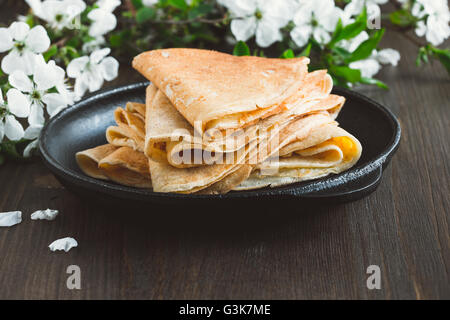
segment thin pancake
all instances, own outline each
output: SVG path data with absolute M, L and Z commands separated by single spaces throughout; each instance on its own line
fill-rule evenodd
M 76 160 L 81 170 L 87 175 L 94 178 L 98 179 L 107 180 L 108 178 L 98 167 L 99 161 L 115 151 L 117 147 L 110 144 L 106 144 L 82 151 L 76 153 Z
M 143 153 L 128 147 L 120 147 L 106 157 L 100 160 L 98 165 L 104 174 L 106 176 L 111 180 L 124 185 L 140 188 L 151 188 L 152 186 L 148 164 L 148 160 Z
M 248 179 L 233 189 L 236 190 L 246 190 L 260 188 L 268 186 L 273 187 L 323 177 L 332 174 L 337 174 L 346 170 L 354 166 L 361 156 L 362 148 L 360 143 L 356 138 L 335 124 L 331 123 L 317 127 L 304 139 L 299 139 L 288 144 L 280 150 L 281 157 L 275 158 L 257 166 Z
M 201 132 L 211 127 L 220 128 L 224 125 L 230 127 L 227 123 L 231 116 L 240 120 L 237 129 L 256 119 L 263 118 L 269 114 L 281 111 L 283 101 L 298 91 L 307 72 L 308 58 L 282 59 L 271 59 L 251 56 L 245 57 L 238 57 L 213 51 L 194 49 L 165 49 L 145 52 L 134 58 L 132 66 L 148 79 L 165 94 L 176 108 L 197 131 Z

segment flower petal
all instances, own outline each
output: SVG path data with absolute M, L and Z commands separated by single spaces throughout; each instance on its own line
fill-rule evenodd
M 29 77 L 22 71 L 21 70 L 17 70 L 10 74 L 8 80 L 11 85 L 16 88 L 23 92 L 27 92 L 28 93 L 32 91 L 33 89 L 33 84 Z
M 227 8 L 230 12 L 233 17 L 247 17 L 254 14 L 256 10 L 257 6 L 257 1 L 255 0 L 238 1 L 234 0 L 220 0 L 219 3 Z
M 331 37 L 329 33 L 324 29 L 320 27 L 318 27 L 314 29 L 313 34 L 314 38 L 317 42 L 321 44 L 325 44 L 329 42 L 331 39 Z
M 101 71 L 99 67 L 97 68 L 92 68 L 92 72 L 86 73 L 82 76 L 86 76 L 86 80 L 85 81 L 88 85 L 90 93 L 91 92 L 98 90 L 103 86 L 104 80 L 101 74 Z
M 36 139 L 28 144 L 25 148 L 23 152 L 23 156 L 26 158 L 30 157 L 32 155 L 32 151 L 37 148 L 38 142 L 38 140 Z
M 31 106 L 30 113 L 29 118 L 28 116 L 28 121 L 31 126 L 43 126 L 45 121 L 42 103 L 39 103 L 34 101 Z
M 33 79 L 37 86 L 37 90 L 47 90 L 60 84 L 64 82 L 64 78 L 65 74 L 64 70 L 60 67 L 55 65 L 55 62 L 52 60 L 47 64 L 43 61 L 39 63 L 36 63 Z
M 8 108 L 11 113 L 18 117 L 26 117 L 29 115 L 30 111 L 30 102 L 28 98 L 21 92 L 15 88 L 11 88 L 7 93 L 8 104 Z
M 2 141 L 4 137 L 5 127 L 5 122 L 4 124 L 3 119 L 1 119 L 0 122 L 0 142 Z
M 88 88 L 88 84 L 84 81 L 84 77 L 81 76 L 81 77 L 76 78 L 74 88 L 75 96 L 76 100 L 79 100 L 85 93 Z
M 273 44 L 273 43 L 282 39 L 282 36 L 279 27 L 269 19 L 261 19 L 257 25 L 256 34 L 256 43 L 261 47 L 267 47 Z
M 376 58 L 380 63 L 385 64 L 390 64 L 394 66 L 397 66 L 398 62 L 400 59 L 400 53 L 396 50 L 389 48 L 381 50 L 376 54 Z
M 353 69 L 357 69 L 361 71 L 361 76 L 364 77 L 371 78 L 378 73 L 380 69 L 380 65 L 377 60 L 373 59 L 364 59 L 366 60 L 361 60 L 353 62 L 349 64 L 349 67 Z
M 95 3 L 99 6 L 100 9 L 110 12 L 113 12 L 117 6 L 118 6 L 122 3 L 121 2 L 120 0 L 99 0 Z
M 34 15 L 42 19 L 44 19 L 45 15 L 42 8 L 42 4 L 41 0 L 25 0 L 25 1 L 30 7 L 33 12 Z
M 23 136 L 24 135 L 24 131 L 22 126 L 13 115 L 7 115 L 5 118 L 5 124 L 4 129 L 6 137 L 11 140 L 14 141 L 20 140 Z
M 111 52 L 110 48 L 105 48 L 97 50 L 91 53 L 90 57 L 90 62 L 96 64 L 101 63 L 99 62 Z
M 236 19 L 232 20 L 231 25 L 231 30 L 233 34 L 238 41 L 246 41 L 255 34 L 256 28 L 256 17 L 248 17 L 250 18 Z
M 88 32 L 90 36 L 95 37 L 103 35 L 108 32 L 112 30 L 116 27 L 117 23 L 117 19 L 116 19 L 115 15 L 107 11 L 100 9 L 95 9 L 90 11 L 87 17 L 93 21 L 90 27 Z
M 8 28 L 10 32 L 12 38 L 17 41 L 24 41 L 27 36 L 29 32 L 30 28 L 25 22 L 13 22 Z
M 105 57 L 107 58 L 103 59 L 100 65 L 102 71 L 102 75 L 105 80 L 110 81 L 116 78 L 118 74 L 119 64 L 119 63 L 115 58 L 111 57 Z
M 67 107 L 67 103 L 65 99 L 64 100 L 64 96 L 58 93 L 50 93 L 43 96 L 42 101 L 46 104 L 46 108 L 49 115 L 52 117 L 58 113 L 58 112 Z
M 71 61 L 67 67 L 67 73 L 68 77 L 72 78 L 76 78 L 80 77 L 87 64 L 89 61 L 89 57 L 85 56 L 77 58 L 76 58 Z
M 39 135 L 42 130 L 43 126 L 30 126 L 25 130 L 24 134 L 24 138 L 29 140 L 33 140 L 39 137 Z
M 0 28 L 0 52 L 4 52 L 10 50 L 13 46 L 13 40 L 10 34 L 10 31 L 6 28 Z
M 26 46 L 30 48 L 34 53 L 42 53 L 46 51 L 49 47 L 50 45 L 50 40 L 44 27 L 40 25 L 33 27 L 28 34 L 25 40 L 25 42 Z
M 20 54 L 16 51 L 12 50 L 2 59 L 1 64 L 1 69 L 2 69 L 4 73 L 9 74 L 16 70 L 23 70 L 22 58 Z
M 302 47 L 307 44 L 312 33 L 312 27 L 308 25 L 299 25 L 294 28 L 290 33 L 291 39 L 295 42 L 297 46 Z

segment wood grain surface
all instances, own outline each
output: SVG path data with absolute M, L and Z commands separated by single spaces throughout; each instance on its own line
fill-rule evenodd
M 0 228 L 0 298 L 5 299 L 450 299 L 449 265 L 450 259 L 449 215 L 450 211 L 450 80 L 444 69 L 438 64 L 419 69 L 414 66 L 415 48 L 397 35 L 387 34 L 382 46 L 400 49 L 402 58 L 397 68 L 386 67 L 378 76 L 390 85 L 390 91 L 373 88 L 356 89 L 390 108 L 400 119 L 403 131 L 400 148 L 385 171 L 380 185 L 374 193 L 364 199 L 347 204 L 310 206 L 297 202 L 276 202 L 229 207 L 215 206 L 194 206 L 178 207 L 155 205 L 151 208 L 113 207 L 103 203 L 82 199 L 62 187 L 40 161 L 27 164 L 8 163 L 0 168 L 0 211 L 22 210 L 25 220 L 12 228 Z M 71 235 L 78 240 L 79 246 L 67 253 L 51 253 L 47 247 L 53 240 Z M 382 281 L 380 290 L 368 290 L 366 284 L 368 265 L 380 265 Z M 69 290 L 66 285 L 68 265 L 78 265 L 81 269 L 81 290 Z M 30 221 L 30 214 L 36 209 L 56 208 L 61 212 L 55 221 Z M 129 83 L 143 79 L 123 64 L 119 78 L 106 86 Z

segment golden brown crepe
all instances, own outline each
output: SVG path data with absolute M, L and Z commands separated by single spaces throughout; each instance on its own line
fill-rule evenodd
M 191 155 L 200 150 L 207 154 L 235 152 L 253 140 L 275 128 L 280 130 L 291 122 L 304 115 L 325 110 L 329 112 L 332 118 L 335 118 L 345 102 L 345 98 L 335 95 L 330 95 L 332 83 L 331 78 L 323 70 L 308 74 L 305 78 L 306 83 L 296 94 L 296 98 L 291 100 L 292 104 L 289 110 L 262 120 L 239 131 L 235 131 L 233 135 L 224 136 L 224 138 L 211 140 L 204 136 L 199 135 L 190 124 L 176 109 L 163 93 L 152 85 L 146 90 L 151 90 L 151 101 L 147 100 L 148 108 L 147 112 L 151 112 L 152 116 L 146 117 L 146 132 L 144 152 L 150 158 L 155 161 L 165 161 L 173 166 L 181 168 L 197 166 L 206 163 L 191 161 Z M 203 158 L 197 157 L 196 160 Z
M 89 149 L 82 151 L 76 153 L 76 160 L 80 168 L 85 174 L 94 178 L 106 180 L 109 178 L 99 169 L 98 164 L 100 160 L 117 150 L 117 147 L 110 144 L 102 145 Z
M 332 174 L 338 174 L 352 167 L 359 159 L 361 155 L 362 149 L 360 142 L 353 136 L 341 128 L 337 126 L 337 123 L 329 123 L 315 128 L 303 139 L 295 139 L 281 149 L 276 157 L 268 160 L 255 166 L 253 171 L 249 177 L 233 190 L 246 190 L 260 188 L 268 186 L 273 187 L 322 177 Z
M 143 152 L 144 148 L 144 138 L 129 126 L 122 125 L 120 126 L 111 126 L 107 128 L 106 133 L 106 138 L 108 142 L 112 145 L 119 147 L 129 147 L 133 149 L 138 151 Z
M 126 105 L 126 110 L 140 116 L 143 120 L 145 118 L 146 108 L 145 103 L 131 102 L 127 102 Z
M 149 170 L 148 161 L 144 154 L 129 147 L 121 147 L 99 161 L 98 166 L 103 173 L 111 180 L 124 185 L 140 188 L 152 188 L 152 184 Z
M 287 109 L 284 101 L 298 91 L 307 72 L 308 58 L 282 59 L 271 59 L 251 56 L 243 57 L 238 57 L 214 51 L 194 49 L 165 49 L 144 52 L 133 59 L 133 67 L 146 77 L 160 90 L 164 93 L 175 107 L 192 126 L 199 132 L 210 129 L 237 129 L 245 127 L 255 121 Z

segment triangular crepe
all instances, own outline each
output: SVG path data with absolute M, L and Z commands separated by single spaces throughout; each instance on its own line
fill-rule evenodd
M 147 90 L 151 90 L 152 94 L 146 94 L 152 98 L 147 104 L 152 116 L 146 118 L 146 134 L 144 151 L 147 156 L 155 161 L 165 161 L 173 166 L 181 168 L 197 166 L 205 163 L 189 161 L 196 150 L 202 150 L 207 153 L 223 153 L 234 152 L 240 149 L 246 144 L 264 134 L 268 134 L 275 127 L 280 130 L 300 116 L 320 111 L 328 111 L 334 119 L 346 100 L 342 97 L 329 94 L 332 84 L 331 79 L 323 70 L 308 74 L 305 78 L 306 83 L 295 95 L 296 99 L 290 99 L 292 105 L 289 110 L 262 120 L 223 139 L 216 139 L 212 141 L 198 134 L 189 123 L 176 109 L 163 93 L 151 84 Z
M 243 57 L 238 57 L 214 51 L 194 49 L 166 49 L 144 52 L 133 59 L 133 67 L 141 73 L 166 95 L 175 107 L 192 126 L 199 132 L 203 132 L 207 129 L 237 129 L 242 128 L 257 120 L 279 112 L 288 108 L 282 103 L 299 90 L 307 71 L 308 58 L 280 59 L 271 59 L 251 56 Z

